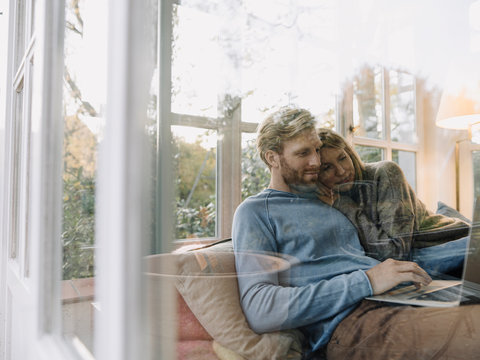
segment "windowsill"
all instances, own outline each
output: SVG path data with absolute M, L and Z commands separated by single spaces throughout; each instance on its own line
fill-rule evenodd
M 178 239 L 174 241 L 175 249 L 177 249 L 181 247 L 190 247 L 194 248 L 197 246 L 201 246 L 211 244 L 222 239 L 218 238 L 190 238 L 188 239 Z
M 75 303 L 85 301 L 89 301 L 93 300 L 94 296 L 94 287 L 95 277 L 90 277 L 92 278 L 88 278 L 65 280 L 62 281 L 61 298 L 63 304 Z

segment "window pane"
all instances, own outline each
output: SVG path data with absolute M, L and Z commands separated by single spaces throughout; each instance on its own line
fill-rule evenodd
M 359 155 L 362 160 L 366 163 L 375 162 L 380 161 L 384 159 L 384 149 L 380 148 L 367 146 L 359 145 L 355 145 L 355 149 Z
M 270 180 L 270 174 L 268 168 L 257 153 L 255 140 L 256 138 L 256 133 L 242 133 L 242 200 L 246 199 L 249 196 L 254 195 L 266 188 L 267 188 Z
M 16 27 L 15 32 L 16 30 L 15 38 L 16 42 L 15 47 L 15 71 L 18 71 L 17 67 L 19 66 L 22 59 L 25 53 L 26 43 L 25 35 L 26 21 L 26 1 L 16 1 Z
M 35 30 L 35 15 L 34 17 L 36 6 L 36 1 L 38 0 L 31 0 L 31 15 L 30 19 L 31 23 L 31 31 L 30 36 L 34 34 Z
M 217 75 L 220 68 L 221 55 L 218 42 L 220 19 L 210 13 L 188 6 L 174 5 L 173 16 L 172 74 L 172 111 L 176 113 L 216 117 L 220 76 Z
M 66 3 L 66 18 L 64 60 L 65 61 L 63 107 L 64 111 L 63 178 L 63 227 L 62 231 L 63 251 L 62 311 L 63 317 L 63 334 L 78 351 L 93 353 L 93 334 L 95 313 L 94 292 L 95 206 L 95 194 L 97 155 L 97 148 L 102 139 L 104 121 L 103 112 L 106 105 L 106 54 L 107 0 L 95 1 L 80 0 Z
M 415 192 L 416 189 L 416 154 L 415 152 L 396 150 L 392 150 L 392 160 L 400 166 L 403 171 L 408 182 Z
M 242 25 L 238 32 L 242 36 L 243 44 L 239 54 L 241 69 L 241 93 L 245 94 L 242 100 L 242 121 L 260 123 L 266 115 L 283 106 L 293 104 L 309 109 L 322 122 L 326 121 L 334 124 L 340 60 L 332 46 L 323 46 L 319 44 L 333 44 L 338 42 L 338 25 L 335 20 L 338 2 L 329 0 L 300 4 L 296 2 L 286 2 L 244 1 L 245 7 L 236 12 L 244 17 Z
M 11 231 L 10 254 L 10 258 L 16 258 L 18 255 L 21 212 L 21 196 L 22 192 L 21 177 L 22 151 L 22 136 L 24 120 L 24 92 L 23 79 L 22 81 L 14 94 L 14 120 L 12 126 L 12 145 L 13 153 L 12 162 L 18 165 L 12 167 L 11 184 L 12 182 L 11 201 Z
M 471 142 L 474 144 L 480 144 L 480 124 L 478 123 L 474 124 L 472 124 L 471 129 Z
M 479 195 L 480 197 L 480 151 L 473 151 L 472 154 L 473 165 L 474 179 L 474 196 L 475 200 Z
M 396 71 L 389 71 L 390 114 L 391 139 L 398 142 L 413 143 L 417 143 L 416 128 L 415 95 L 415 89 L 414 78 L 412 75 Z
M 176 239 L 214 237 L 216 234 L 216 211 L 217 207 L 216 192 L 216 155 L 217 135 L 216 131 L 184 126 L 172 126 L 174 149 L 173 159 L 176 173 L 174 174 L 175 184 L 176 216 Z
M 358 127 L 356 136 L 378 139 L 384 138 L 383 129 L 383 82 L 382 69 L 378 67 L 372 68 L 364 66 L 354 78 L 353 85 L 353 119 L 354 127 Z
M 334 124 L 338 84 L 339 64 L 337 55 L 331 48 L 318 46 L 318 42 L 333 43 L 336 39 L 337 24 L 333 21 L 336 13 L 335 1 L 325 0 L 318 4 L 313 3 L 293 18 L 290 13 L 297 11 L 297 5 L 275 7 L 260 1 L 247 1 L 243 2 L 227 1 L 222 2 L 182 0 L 174 7 L 173 20 L 172 75 L 172 111 L 177 113 L 213 117 L 222 112 L 222 102 L 226 95 L 241 99 L 242 122 L 259 123 L 270 113 L 282 106 L 293 104 L 309 109 L 323 122 Z

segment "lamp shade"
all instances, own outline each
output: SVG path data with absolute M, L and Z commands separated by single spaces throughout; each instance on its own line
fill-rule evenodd
M 457 62 L 449 68 L 447 80 L 441 98 L 436 120 L 436 125 L 445 128 L 463 130 L 467 130 L 473 124 L 480 122 L 480 78 L 479 63 L 478 59 L 463 59 L 463 61 Z
M 451 129 L 467 130 L 471 125 L 480 122 L 480 87 L 477 88 L 476 94 L 473 92 L 468 93 L 464 88 L 459 94 L 445 93 L 441 96 L 440 106 L 437 114 L 436 125 L 440 127 Z

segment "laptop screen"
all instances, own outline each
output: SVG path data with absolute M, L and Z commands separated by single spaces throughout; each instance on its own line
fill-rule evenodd
M 463 278 L 465 286 L 473 288 L 480 290 L 480 197 L 477 197 L 475 203 L 473 215 L 473 220 L 472 227 L 470 232 L 470 236 L 468 248 L 468 252 L 466 254 Z

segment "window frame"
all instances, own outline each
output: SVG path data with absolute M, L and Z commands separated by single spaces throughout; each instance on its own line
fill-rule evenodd
M 384 160 L 392 161 L 392 150 L 406 151 L 415 153 L 415 186 L 418 194 L 421 196 L 424 191 L 421 180 L 423 176 L 422 169 L 424 150 L 422 92 L 422 83 L 414 75 L 402 70 L 390 69 L 382 67 L 382 126 L 384 134 L 382 139 L 374 139 L 355 135 L 355 130 L 353 120 L 353 83 L 350 83 L 345 89 L 344 95 L 343 112 L 342 116 L 344 125 L 342 133 L 351 144 L 379 148 L 383 150 Z M 414 143 L 409 143 L 393 141 L 391 137 L 390 103 L 389 84 L 389 71 L 396 71 L 400 73 L 404 73 L 414 76 L 414 81 L 415 121 L 415 135 L 418 140 Z

